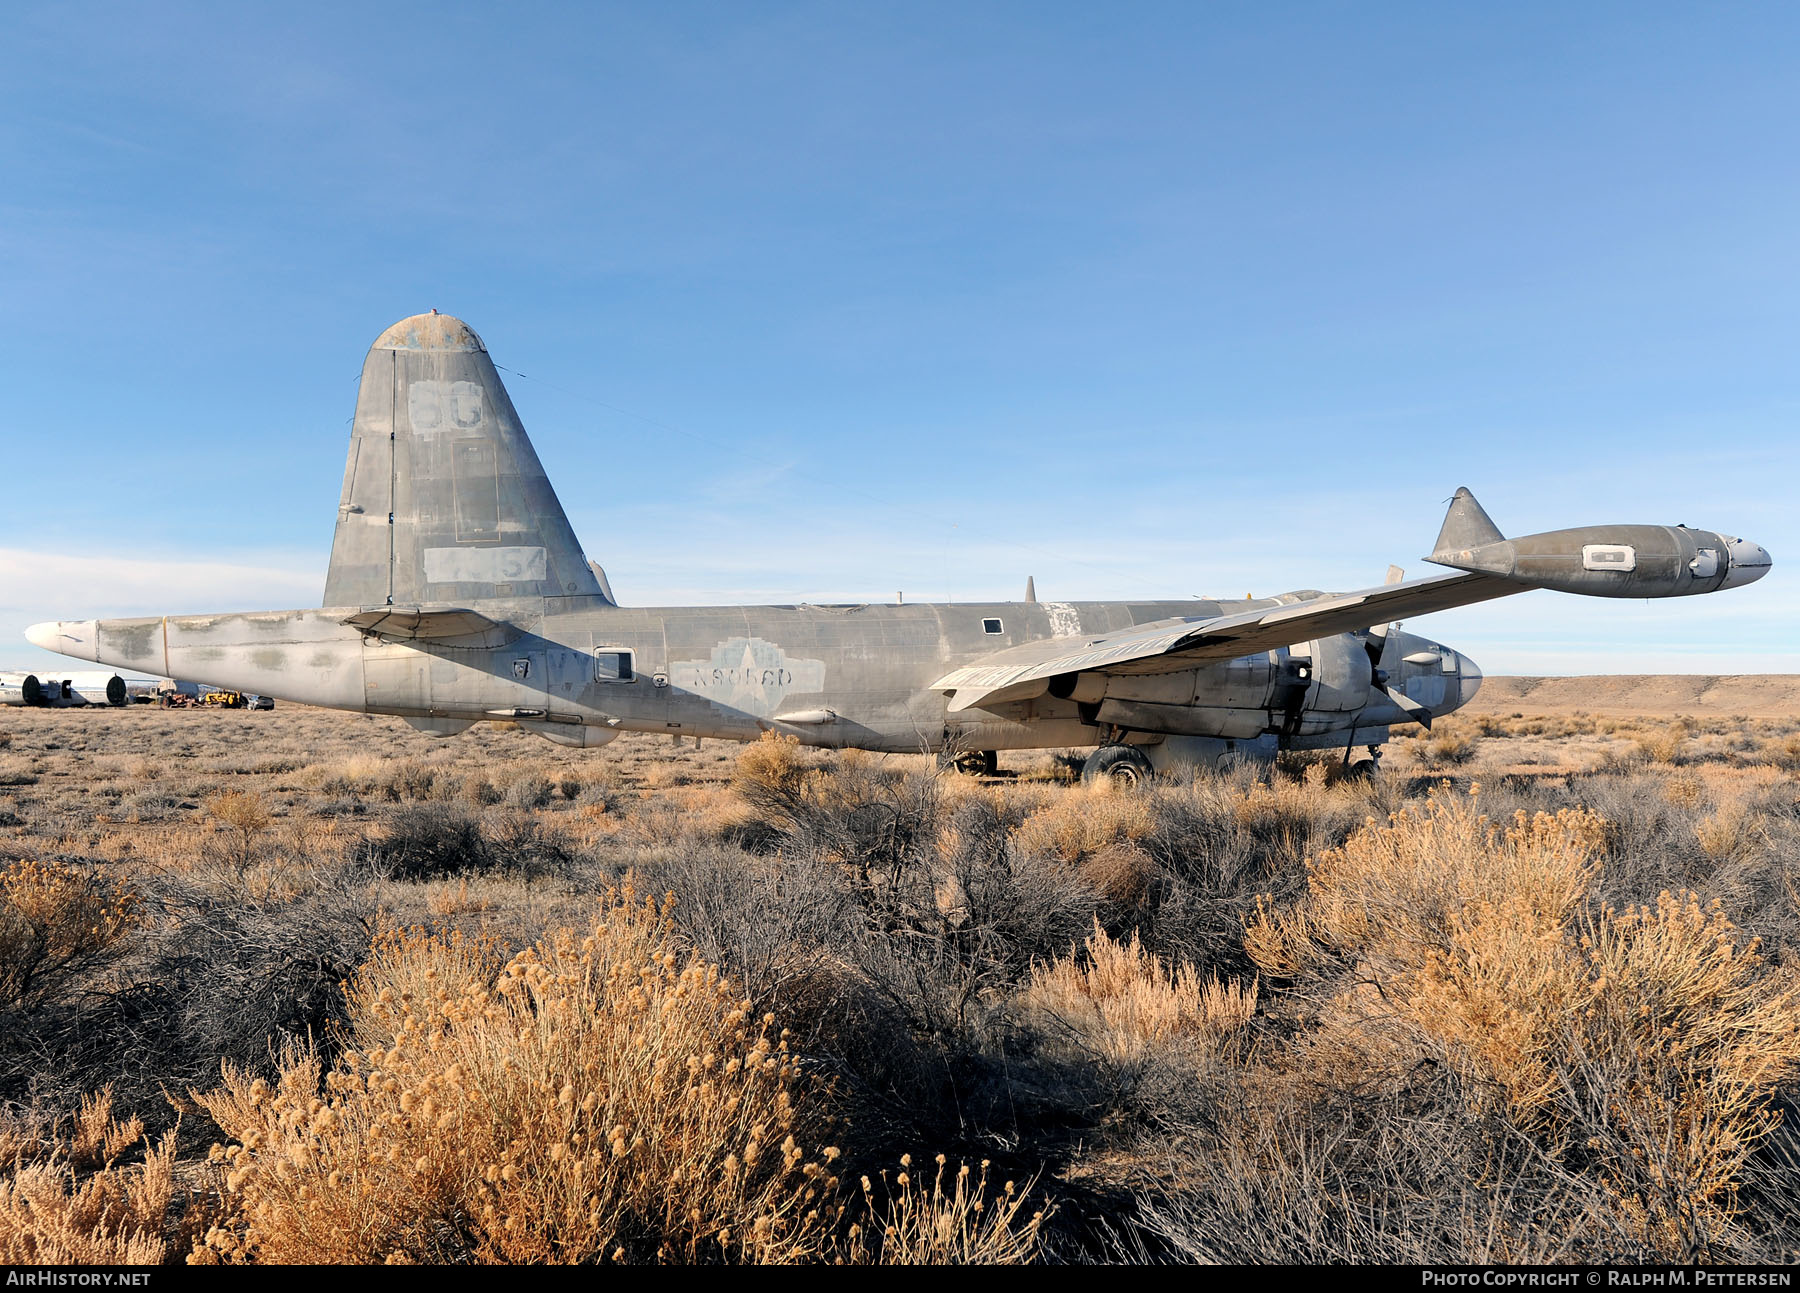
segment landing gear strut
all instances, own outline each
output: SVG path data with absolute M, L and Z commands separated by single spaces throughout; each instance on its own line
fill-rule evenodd
M 1344 769 L 1347 776 L 1358 779 L 1374 779 L 1380 772 L 1380 745 L 1370 745 L 1366 747 L 1370 757 L 1366 760 L 1353 763 L 1349 762 L 1349 751 L 1347 748 Z
M 1155 774 L 1148 758 L 1137 747 L 1120 744 L 1099 746 L 1084 762 L 1081 777 L 1083 784 L 1109 782 L 1119 787 L 1134 788 L 1149 782 Z

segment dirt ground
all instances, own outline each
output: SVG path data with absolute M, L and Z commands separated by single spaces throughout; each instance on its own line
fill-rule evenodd
M 662 973 L 690 956 L 743 1002 L 693 1041 L 684 1072 L 711 1063 L 751 1007 L 821 1076 L 809 1125 L 874 1179 L 918 1153 L 984 1165 L 1056 1202 L 1007 1251 L 1065 1261 L 1341 1261 L 1790 1260 L 1800 1249 L 1800 1134 L 1780 1112 L 1800 1107 L 1800 678 L 1492 678 L 1469 710 L 1395 735 L 1374 778 L 1330 752 L 1263 767 L 1164 777 L 1136 793 L 1076 784 L 1082 750 L 1007 753 L 986 783 L 932 774 L 932 759 L 629 735 L 596 750 L 568 750 L 504 722 L 438 741 L 393 718 L 320 710 L 0 709 L 0 1262 L 243 1260 L 464 1260 L 486 1249 L 461 1228 L 481 1201 L 443 1186 L 420 1215 L 358 1203 L 327 1227 L 310 1196 L 283 1212 L 281 1167 L 244 1203 L 257 1086 L 355 1083 L 352 1040 L 404 1041 L 371 1011 L 475 956 L 481 973 L 438 1002 L 476 1000 L 503 956 L 533 966 L 567 929 L 623 939 L 618 893 L 656 897 Z M 447 1113 L 426 1108 L 408 1153 L 339 1148 L 368 1197 L 415 1204 Z M 643 1178 L 647 1198 L 717 1177 L 742 1145 L 720 1141 L 717 1160 Z M 531 1088 L 545 1127 L 580 1101 L 562 1068 Z M 413 1096 L 360 1085 L 372 1129 L 393 1128 Z M 1651 1216 L 1645 1164 L 1656 1179 L 1700 1182 Z M 1542 984 L 1619 1009 L 1544 1012 Z M 512 1073 L 527 1042 L 498 1032 L 483 1062 Z M 561 1131 L 500 1149 L 555 1157 L 574 1142 Z M 618 1018 L 633 999 L 581 1005 L 582 1021 Z M 324 1152 L 302 1137 L 280 1152 L 314 1167 Z M 1496 1143 L 1530 1151 L 1496 1175 Z M 1670 1089 L 1672 1102 L 1641 1109 L 1629 1102 Z M 634 1073 L 663 1063 L 626 1048 Z
M 1563 716 L 1579 712 L 1671 718 L 1680 715 L 1703 717 L 1800 718 L 1800 675 L 1621 675 L 1570 677 L 1489 677 L 1463 714 L 1467 716 L 1523 714 L 1528 717 Z

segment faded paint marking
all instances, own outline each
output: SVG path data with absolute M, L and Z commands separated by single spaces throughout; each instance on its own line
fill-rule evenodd
M 468 381 L 415 380 L 408 386 L 408 411 L 413 433 L 422 436 L 469 433 L 480 425 L 483 419 L 483 395 L 481 385 Z
M 518 583 L 540 581 L 547 578 L 546 549 L 540 546 L 464 548 L 426 548 L 422 553 L 426 581 L 434 583 Z
M 1061 638 L 1079 636 L 1081 632 L 1079 613 L 1073 604 L 1058 602 L 1040 602 L 1049 617 L 1053 638 Z
M 669 670 L 672 684 L 697 693 L 717 703 L 761 717 L 772 715 L 787 695 L 819 692 L 824 689 L 825 667 L 821 660 L 789 657 L 779 645 L 757 637 L 733 637 L 717 644 L 707 659 L 672 662 Z

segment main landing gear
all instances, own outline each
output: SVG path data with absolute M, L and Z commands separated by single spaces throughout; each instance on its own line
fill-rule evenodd
M 991 777 L 997 774 L 997 751 L 965 751 L 947 756 L 942 756 L 941 762 L 963 775 L 973 777 Z
M 1380 774 L 1381 746 L 1373 744 L 1366 747 L 1369 755 L 1369 759 L 1355 762 L 1350 761 L 1350 750 L 1346 749 L 1343 771 L 1346 777 L 1359 780 L 1372 780 Z
M 1083 764 L 1081 779 L 1084 784 L 1107 782 L 1122 788 L 1135 788 L 1149 782 L 1155 774 L 1149 759 L 1140 749 L 1127 744 L 1102 745 L 1090 755 Z

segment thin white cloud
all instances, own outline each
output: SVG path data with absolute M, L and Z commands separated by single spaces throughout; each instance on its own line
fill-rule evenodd
M 42 668 L 63 659 L 29 645 L 23 637 L 25 627 L 42 621 L 296 608 L 318 604 L 323 583 L 323 563 L 319 558 L 282 554 L 255 554 L 250 560 L 228 561 L 175 557 L 124 557 L 0 547 L 0 662 L 12 667 Z

